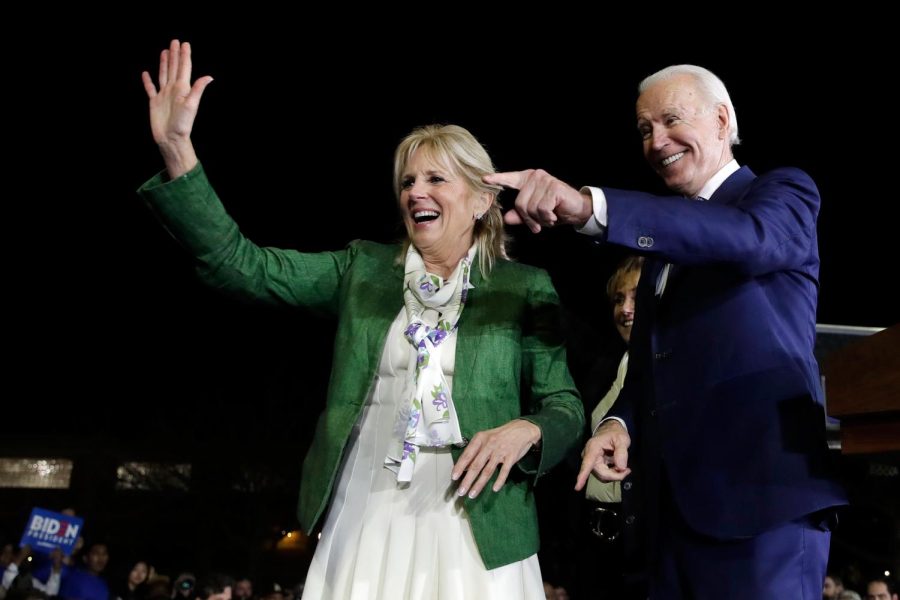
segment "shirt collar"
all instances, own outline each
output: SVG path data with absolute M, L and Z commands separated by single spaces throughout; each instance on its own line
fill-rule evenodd
M 740 168 L 736 160 L 732 159 L 711 177 L 701 189 L 695 198 L 709 200 L 715 192 L 728 177 Z

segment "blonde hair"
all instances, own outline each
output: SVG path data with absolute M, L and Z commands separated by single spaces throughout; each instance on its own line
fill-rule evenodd
M 476 242 L 480 268 L 483 276 L 487 276 L 498 258 L 508 259 L 507 250 L 508 237 L 505 230 L 500 205 L 497 198 L 503 187 L 484 183 L 481 176 L 496 172 L 491 160 L 485 149 L 469 131 L 457 125 L 427 125 L 415 129 L 400 142 L 394 155 L 394 192 L 399 202 L 403 175 L 407 165 L 417 150 L 422 149 L 427 159 L 462 177 L 473 191 L 488 194 L 491 198 L 489 207 L 475 223 L 473 234 Z M 402 257 L 411 242 L 407 239 Z
M 616 295 L 617 291 L 623 283 L 626 277 L 635 272 L 640 274 L 644 261 L 644 257 L 632 255 L 625 258 L 619 265 L 607 282 L 606 291 L 610 303 L 616 305 Z

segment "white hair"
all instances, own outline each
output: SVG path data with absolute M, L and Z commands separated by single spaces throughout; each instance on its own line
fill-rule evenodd
M 707 69 L 698 66 L 685 64 L 669 66 L 645 78 L 638 86 L 639 93 L 643 93 L 648 88 L 660 82 L 679 76 L 687 75 L 693 78 L 699 90 L 704 93 L 714 105 L 724 104 L 729 115 L 729 141 L 732 146 L 739 144 L 738 125 L 735 110 L 725 85 L 717 76 Z

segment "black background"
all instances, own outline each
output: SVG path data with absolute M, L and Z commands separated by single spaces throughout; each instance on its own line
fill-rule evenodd
M 210 303 L 192 283 L 188 263 L 140 204 L 133 190 L 163 165 L 149 135 L 140 71 L 147 68 L 155 75 L 159 52 L 174 35 L 193 42 L 195 73 L 215 76 L 204 97 L 194 136 L 198 152 L 221 196 L 248 236 L 259 243 L 309 250 L 336 249 L 356 238 L 390 241 L 400 233 L 391 187 L 392 150 L 413 126 L 432 122 L 457 123 L 469 128 L 487 147 L 500 170 L 540 167 L 577 186 L 595 184 L 663 191 L 641 155 L 633 117 L 636 84 L 642 77 L 667 64 L 690 62 L 710 67 L 730 86 L 744 143 L 736 149 L 737 160 L 759 172 L 785 164 L 807 169 L 822 190 L 819 242 L 822 264 L 818 323 L 887 326 L 898 320 L 897 304 L 889 290 L 896 271 L 892 145 L 896 127 L 891 95 L 884 91 L 887 40 L 869 28 L 864 47 L 839 32 L 769 24 L 722 42 L 648 32 L 635 22 L 582 21 L 575 15 L 522 30 L 511 25 L 409 14 L 379 15 L 398 28 L 381 30 L 357 13 L 354 19 L 305 21 L 258 13 L 217 15 L 216 24 L 195 18 L 126 21 L 118 28 L 50 26 L 36 29 L 11 48 L 7 116 L 7 282 L 17 356 L 12 372 L 32 376 L 35 389 L 49 384 L 74 392 L 80 383 L 51 373 L 91 380 L 94 368 L 107 380 L 119 368 L 140 370 L 140 363 L 160 361 L 202 338 L 186 330 L 192 303 Z M 568 304 L 588 315 L 591 299 L 579 290 L 604 282 L 615 250 L 596 250 L 570 232 L 553 232 L 537 237 L 518 229 L 515 256 L 549 269 Z M 217 329 L 236 326 L 226 319 Z
M 890 36 L 869 17 L 844 16 L 841 23 L 822 28 L 773 20 L 738 28 L 731 18 L 714 18 L 708 25 L 679 14 L 647 14 L 615 20 L 599 14 L 529 15 L 525 24 L 448 6 L 442 15 L 398 7 L 389 14 L 334 5 L 317 9 L 315 20 L 300 7 L 283 13 L 250 7 L 208 16 L 57 13 L 6 24 L 5 140 L 6 360 L 8 416 L 3 423 L 6 455 L 67 455 L 95 461 L 74 491 L 51 499 L 59 505 L 72 501 L 98 521 L 111 465 L 123 460 L 190 460 L 215 480 L 216 466 L 266 462 L 285 479 L 286 497 L 274 501 L 272 528 L 290 527 L 293 485 L 328 379 L 332 325 L 309 316 L 242 306 L 205 290 L 194 279 L 188 259 L 141 204 L 134 190 L 163 166 L 150 135 L 140 71 L 156 72 L 159 52 L 173 36 L 193 42 L 195 75 L 213 75 L 193 134 L 198 153 L 225 205 L 256 243 L 310 251 L 336 249 L 357 238 L 391 241 L 401 233 L 391 186 L 392 151 L 401 138 L 417 125 L 437 122 L 464 125 L 484 143 L 500 171 L 541 167 L 576 186 L 590 184 L 664 191 L 643 159 L 632 113 L 639 79 L 668 64 L 699 63 L 722 77 L 732 95 L 743 141 L 735 157 L 759 173 L 778 166 L 797 166 L 809 172 L 822 191 L 819 244 L 822 262 L 818 323 L 885 327 L 897 322 L 895 225 L 897 112 L 895 95 L 886 91 L 894 74 Z M 598 351 L 615 340 L 601 291 L 619 253 L 565 230 L 536 235 L 517 229 L 514 256 L 549 270 L 581 338 L 579 352 Z M 33 498 L 9 495 L 5 518 L 17 520 Z

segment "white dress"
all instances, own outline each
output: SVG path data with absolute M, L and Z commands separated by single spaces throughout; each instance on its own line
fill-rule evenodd
M 476 547 L 469 522 L 450 476 L 453 461 L 448 448 L 420 448 L 411 484 L 399 486 L 394 473 L 383 466 L 392 438 L 399 400 L 408 401 L 411 380 L 407 373 L 414 356 L 411 344 L 402 336 L 407 314 L 402 309 L 391 326 L 374 383 L 358 423 L 353 428 L 321 536 L 306 579 L 302 600 L 334 599 L 373 600 L 459 600 L 466 599 L 519 600 L 541 600 L 545 597 L 537 555 L 491 570 L 486 570 Z M 452 335 L 441 345 L 448 345 L 442 353 L 442 368 L 451 390 L 455 357 L 456 335 Z M 482 493 L 492 493 L 487 487 Z

